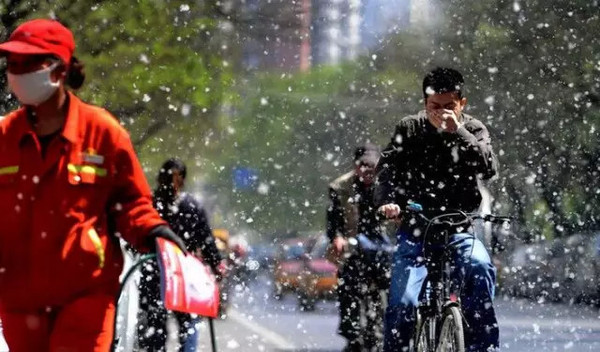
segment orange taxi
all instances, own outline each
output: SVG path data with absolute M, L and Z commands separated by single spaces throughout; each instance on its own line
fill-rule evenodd
M 301 273 L 304 268 L 305 257 L 311 247 L 311 240 L 304 238 L 294 238 L 285 240 L 278 246 L 277 252 L 275 258 L 275 263 L 273 277 L 273 297 L 279 300 L 287 293 L 296 291 L 300 281 Z
M 326 252 L 329 245 L 329 239 L 325 236 L 320 236 L 316 241 L 312 249 L 304 259 L 303 267 L 300 271 L 298 286 L 297 288 L 299 305 L 301 309 L 306 311 L 314 309 L 315 303 L 318 299 L 331 298 L 335 297 L 337 288 L 337 266 L 326 259 Z

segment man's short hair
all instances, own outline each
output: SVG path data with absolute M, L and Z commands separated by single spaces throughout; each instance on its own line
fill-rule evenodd
M 452 92 L 457 93 L 459 98 L 463 98 L 464 79 L 461 73 L 455 69 L 442 67 L 438 67 L 426 74 L 426 75 L 423 81 L 423 93 L 425 100 L 429 96 L 435 94 L 440 94 Z

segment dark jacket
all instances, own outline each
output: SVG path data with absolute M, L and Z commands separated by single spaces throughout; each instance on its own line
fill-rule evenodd
M 366 187 L 358 180 L 354 170 L 341 176 L 332 182 L 329 187 L 329 195 L 331 203 L 327 211 L 327 235 L 332 242 L 338 234 L 344 237 L 353 237 L 360 233 L 368 235 L 375 235 L 380 233 L 379 222 L 376 216 L 376 209 L 373 200 L 373 187 Z
M 487 129 L 482 123 L 469 115 L 463 114 L 464 125 L 455 133 L 439 132 L 427 119 L 425 111 L 421 111 L 416 115 L 405 117 L 397 126 L 391 141 L 382 154 L 377 167 L 377 177 L 375 193 L 375 201 L 378 207 L 385 204 L 396 203 L 403 209 L 409 200 L 420 203 L 430 215 L 441 213 L 450 209 L 469 211 L 477 209 L 482 201 L 476 178 L 489 179 L 497 173 L 497 160 L 492 150 L 490 137 Z
M 202 259 L 215 271 L 221 259 L 204 209 L 194 197 L 186 193 L 182 193 L 167 214 L 161 214 L 168 223 L 175 233 L 181 237 L 185 243 L 187 248 L 191 252 L 195 252 L 199 249 L 202 255 Z
M 166 207 L 161 204 L 157 204 L 157 199 L 154 200 L 155 206 L 158 210 L 162 218 L 166 221 L 176 234 L 182 238 L 185 243 L 188 250 L 192 253 L 199 249 L 201 253 L 203 261 L 210 266 L 214 273 L 218 273 L 217 268 L 221 259 L 204 209 L 194 197 L 186 193 L 181 193 L 174 203 Z M 146 309 L 148 305 L 155 306 L 160 296 L 160 284 L 159 269 L 156 261 L 151 261 L 143 266 L 141 270 L 143 279 L 141 281 L 141 300 L 142 308 Z

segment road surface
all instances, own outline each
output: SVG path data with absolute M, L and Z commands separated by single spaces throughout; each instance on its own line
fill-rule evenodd
M 228 318 L 216 322 L 218 351 L 240 351 L 249 352 L 256 351 L 319 352 L 340 351 L 344 345 L 344 340 L 335 334 L 338 321 L 335 302 L 320 302 L 314 312 L 302 312 L 298 310 L 296 298 L 292 295 L 285 296 L 283 300 L 277 301 L 270 297 L 270 282 L 267 276 L 263 276 L 246 286 L 239 285 L 235 293 L 231 310 Z M 589 306 L 546 303 L 505 297 L 497 297 L 496 308 L 500 325 L 502 351 L 520 352 L 567 351 L 600 351 L 600 310 Z M 207 324 L 203 322 L 198 351 L 210 351 Z

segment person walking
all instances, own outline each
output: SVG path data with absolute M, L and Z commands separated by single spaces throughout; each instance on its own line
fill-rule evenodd
M 184 249 L 182 242 L 153 207 L 151 191 L 135 153 L 128 133 L 108 111 L 81 101 L 71 90 L 81 87 L 85 78 L 82 64 L 74 57 L 75 43 L 72 32 L 56 20 L 38 19 L 22 23 L 0 47 L 0 55 L 6 59 L 7 79 L 10 90 L 21 104 L 20 108 L 6 115 L 0 122 L 0 263 L 0 314 L 4 335 L 11 352 L 108 352 L 113 340 L 116 296 L 119 291 L 119 276 L 123 267 L 123 259 L 118 237 L 123 238 L 141 252 L 153 251 L 156 237 L 162 237 L 175 242 Z
M 198 201 L 190 194 L 183 191 L 187 174 L 187 167 L 180 159 L 172 158 L 163 163 L 157 178 L 157 187 L 154 193 L 154 205 L 160 214 L 183 240 L 188 251 L 202 260 L 210 267 L 218 279 L 220 275 L 218 267 L 221 259 L 205 210 Z M 140 287 L 140 306 L 142 314 L 145 318 L 145 322 L 139 325 L 138 335 L 140 339 L 139 346 L 153 352 L 166 351 L 167 329 L 167 320 L 168 312 L 161 301 L 159 269 L 155 262 L 150 261 L 142 269 L 142 277 Z M 178 324 L 179 330 L 178 334 L 180 346 L 178 351 L 187 352 L 197 351 L 199 317 L 188 313 L 178 312 L 171 312 Z

